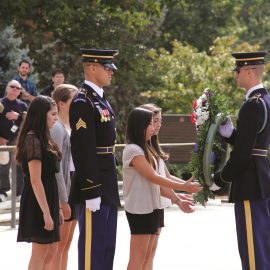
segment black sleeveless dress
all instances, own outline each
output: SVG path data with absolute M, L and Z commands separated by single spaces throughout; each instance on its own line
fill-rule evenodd
M 26 137 L 23 151 L 25 159 L 22 162 L 22 167 L 25 174 L 25 181 L 20 203 L 19 223 L 17 241 L 20 242 L 33 242 L 41 244 L 46 244 L 56 242 L 60 240 L 59 227 L 59 201 L 57 185 L 55 173 L 59 171 L 59 162 L 53 154 L 42 148 L 39 140 L 33 133 L 29 133 Z M 30 160 L 40 160 L 42 163 L 42 169 L 41 178 L 50 211 L 51 216 L 54 222 L 54 228 L 51 232 L 44 229 L 44 223 L 43 214 L 33 191 L 30 179 L 28 164 Z

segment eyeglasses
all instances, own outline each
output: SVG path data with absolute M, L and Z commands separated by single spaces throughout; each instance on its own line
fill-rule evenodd
M 240 68 L 234 71 L 238 72 L 236 73 L 239 74 L 241 70 L 246 70 L 253 69 L 257 69 L 253 67 L 249 67 L 251 68 L 244 68 L 246 69 Z
M 95 66 L 99 66 L 104 67 L 102 68 L 106 71 L 113 71 L 113 69 L 109 67 L 105 66 L 101 64 L 89 64 L 86 66 L 92 66 L 90 65 Z
M 13 85 L 8 86 L 13 89 L 21 90 L 23 88 Z
M 104 70 L 107 71 L 113 71 L 113 69 L 109 67 L 103 66 Z

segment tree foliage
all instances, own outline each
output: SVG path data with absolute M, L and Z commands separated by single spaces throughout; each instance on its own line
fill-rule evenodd
M 118 142 L 123 142 L 127 114 L 132 107 L 151 100 L 157 103 L 169 112 L 187 113 L 191 112 L 191 103 L 205 87 L 213 86 L 223 93 L 235 96 L 231 101 L 231 106 L 236 110 L 242 97 L 242 93 L 236 89 L 231 70 L 233 63 L 230 53 L 234 50 L 251 50 L 268 47 L 269 39 L 266 34 L 270 31 L 269 9 L 270 5 L 267 0 L 225 0 L 221 1 L 209 0 L 205 1 L 195 0 L 146 0 L 142 1 L 134 0 L 76 0 L 16 0 L 1 2 L 0 17 L 0 30 L 11 24 L 14 28 L 10 41 L 1 34 L 0 39 L 1 52 L 0 50 L 2 76 L 1 80 L 4 85 L 11 71 L 24 50 L 32 60 L 39 82 L 38 86 L 41 90 L 50 79 L 53 68 L 60 68 L 64 70 L 67 82 L 80 86 L 83 78 L 79 47 L 94 47 L 119 49 L 119 55 L 116 59 L 116 64 L 120 70 L 115 73 L 113 84 L 108 90 L 108 96 L 118 116 Z M 265 7 L 258 9 L 260 5 Z
M 185 44 L 190 44 L 200 50 L 207 50 L 215 39 L 222 36 L 235 34 L 239 31 L 238 24 L 238 14 L 241 7 L 241 0 L 225 0 L 221 1 L 211 0 L 204 1 L 198 0 L 189 1 L 189 0 L 170 0 L 166 1 L 168 11 L 162 26 L 163 42 L 161 40 L 160 44 L 170 50 L 170 41 L 176 39 Z
M 29 50 L 28 47 L 24 48 L 20 48 L 22 43 L 22 39 L 20 37 L 16 37 L 16 31 L 13 26 L 8 26 L 0 30 L 0 64 L 1 62 L 0 69 L 0 96 L 2 96 L 7 82 L 11 80 L 14 76 L 16 72 L 18 66 L 18 62 L 23 59 L 27 59 L 31 63 L 34 61 L 28 57 Z M 32 76 L 32 79 L 36 80 L 36 76 Z
M 216 89 L 219 93 L 234 97 L 230 102 L 230 107 L 237 110 L 243 99 L 244 91 L 236 91 L 237 87 L 234 80 L 234 76 L 232 69 L 234 62 L 230 52 L 239 50 L 250 51 L 257 49 L 259 45 L 251 46 L 246 43 L 238 44 L 238 39 L 230 35 L 229 37 L 217 38 L 212 46 L 207 50 L 211 53 L 200 52 L 195 48 L 189 45 L 185 45 L 177 40 L 172 43 L 172 54 L 165 49 L 158 50 L 150 50 L 148 56 L 154 61 L 151 61 L 152 69 L 155 73 L 148 73 L 148 81 L 152 81 L 148 90 L 143 94 L 163 108 L 163 111 L 170 113 L 190 113 L 192 109 L 192 103 L 194 99 L 201 95 L 201 92 L 208 87 Z

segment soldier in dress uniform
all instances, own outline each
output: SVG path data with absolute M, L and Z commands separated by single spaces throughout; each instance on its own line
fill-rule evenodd
M 234 69 L 238 86 L 246 90 L 245 100 L 240 109 L 235 129 L 229 118 L 226 124 L 220 126 L 219 132 L 228 142 L 234 146 L 229 159 L 222 171 L 214 176 L 214 183 L 221 187 L 231 182 L 230 201 L 235 203 L 235 217 L 239 251 L 242 263 L 243 270 L 270 270 L 270 169 L 267 154 L 270 141 L 270 97 L 267 91 L 261 82 L 264 70 L 265 58 L 266 52 L 251 52 L 249 53 L 233 53 L 232 55 L 236 60 L 236 65 Z
M 75 172 L 73 176 L 70 197 L 70 202 L 76 204 L 76 208 L 80 234 L 79 233 L 78 252 L 79 270 L 112 270 L 115 250 L 117 218 L 117 211 L 120 204 L 118 189 L 116 168 L 115 151 L 116 130 L 115 123 L 115 114 L 108 101 L 106 100 L 103 88 L 111 83 L 113 72 L 117 69 L 113 62 L 114 56 L 118 54 L 118 50 L 81 49 L 85 80 L 80 90 L 73 100 L 70 107 L 71 147 L 72 155 L 75 167 Z

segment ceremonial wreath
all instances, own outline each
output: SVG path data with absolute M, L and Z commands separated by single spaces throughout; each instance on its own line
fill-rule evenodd
M 195 179 L 199 181 L 199 183 L 203 185 L 203 190 L 195 195 L 194 196 L 194 201 L 199 203 L 204 206 L 209 198 L 214 198 L 214 194 L 209 188 L 213 183 L 213 174 L 221 170 L 224 166 L 228 158 L 228 146 L 219 134 L 218 129 L 220 125 L 224 120 L 228 112 L 227 97 L 221 94 L 217 94 L 216 90 L 211 90 L 207 87 L 198 99 L 193 101 L 193 111 L 191 117 L 191 122 L 195 124 L 198 138 L 197 143 L 196 143 L 187 169 L 192 172 Z

